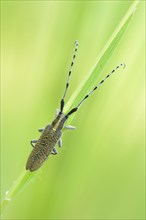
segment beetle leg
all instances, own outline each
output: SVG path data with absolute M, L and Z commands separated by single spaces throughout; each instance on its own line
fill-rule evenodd
M 51 154 L 55 155 L 59 152 L 54 148 L 56 147 L 54 147 L 51 153 Z
M 58 142 L 58 146 L 61 147 L 62 147 L 62 138 L 60 138 Z
M 32 147 L 34 147 L 33 143 L 37 143 L 38 140 L 31 140 L 30 145 L 31 143 Z
M 68 125 L 64 127 L 64 129 L 71 130 L 75 130 L 76 128 L 76 127 L 69 125 Z
M 46 129 L 43 128 L 38 129 L 39 132 L 42 132 Z

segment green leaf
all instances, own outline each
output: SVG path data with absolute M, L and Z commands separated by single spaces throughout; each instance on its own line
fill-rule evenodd
M 121 40 L 125 32 L 128 27 L 131 20 L 136 9 L 136 7 L 139 1 L 135 1 L 131 6 L 124 17 L 123 18 L 120 22 L 118 26 L 106 44 L 98 58 L 96 63 L 93 69 L 89 74 L 79 86 L 72 95 L 65 107 L 64 110 L 66 112 L 71 108 L 76 106 L 91 89 L 93 89 L 93 87 L 97 81 L 99 74 L 101 74 L 107 64 L 111 58 L 114 52 Z M 71 118 L 70 122 L 72 120 Z

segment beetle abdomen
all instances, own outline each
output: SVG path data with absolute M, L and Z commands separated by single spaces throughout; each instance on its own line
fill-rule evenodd
M 58 132 L 54 131 L 53 130 L 51 126 L 50 125 L 46 127 L 40 138 L 37 142 L 29 156 L 27 162 L 26 166 L 26 170 L 34 171 L 41 167 L 42 165 L 46 160 L 61 136 L 61 131 Z

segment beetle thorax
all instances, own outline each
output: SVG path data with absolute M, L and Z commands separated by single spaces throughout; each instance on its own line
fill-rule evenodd
M 52 123 L 51 125 L 52 125 L 54 131 L 57 131 L 62 129 L 66 120 L 67 120 L 67 116 L 62 112 L 61 111 Z

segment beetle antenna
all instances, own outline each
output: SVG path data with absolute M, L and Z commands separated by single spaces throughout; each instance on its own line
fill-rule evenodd
M 64 94 L 62 100 L 61 98 L 61 103 L 60 110 L 62 113 L 64 106 L 65 103 L 64 100 L 65 97 L 69 86 L 71 73 L 72 73 L 72 69 L 74 64 L 75 56 L 76 58 L 76 53 L 78 49 L 78 42 L 76 39 L 75 44 L 75 48 L 74 53 L 70 67 L 69 74 L 68 72 L 68 77 L 66 85 Z
M 117 66 L 117 67 L 110 72 L 111 73 L 107 75 L 98 85 L 93 88 L 94 89 L 90 91 L 80 102 L 75 108 L 71 109 L 67 115 L 68 116 L 72 114 L 77 111 L 84 101 L 97 89 L 102 85 L 100 84 L 103 84 L 107 79 L 109 77 L 119 68 L 120 68 L 122 65 L 124 69 L 126 65 L 124 63 Z

